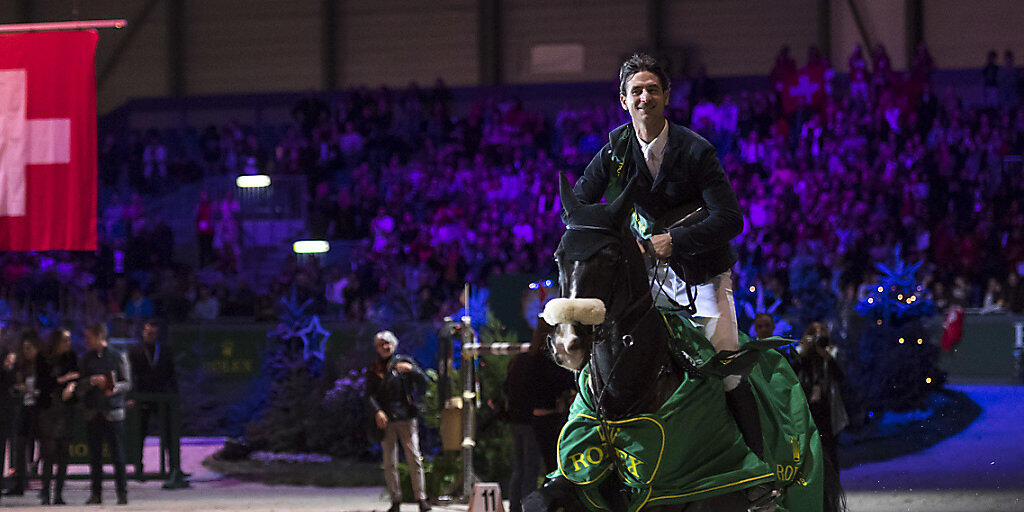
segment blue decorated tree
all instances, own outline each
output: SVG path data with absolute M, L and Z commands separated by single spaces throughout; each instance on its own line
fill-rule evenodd
M 294 286 L 289 298 L 281 298 L 278 326 L 267 335 L 268 343 L 262 367 L 262 373 L 266 381 L 256 385 L 266 393 L 253 420 L 246 428 L 246 438 L 255 448 L 273 451 L 310 452 L 317 450 L 317 434 L 320 430 L 315 413 L 320 408 L 320 378 L 323 368 L 326 344 L 331 333 L 322 327 L 318 316 L 310 314 L 308 310 L 312 303 L 312 299 L 299 303 Z
M 940 347 L 931 340 L 924 326 L 924 320 L 936 312 L 930 293 L 914 276 L 922 263 L 906 264 L 897 245 L 891 265 L 875 264 L 881 276 L 877 282 L 871 284 L 870 291 L 855 308 L 866 320 L 866 326 L 860 337 L 856 353 L 851 355 L 849 379 L 852 389 L 856 390 L 866 412 L 876 414 L 888 411 L 906 411 L 923 408 L 925 400 L 930 394 L 942 388 L 945 382 L 945 373 L 938 368 Z

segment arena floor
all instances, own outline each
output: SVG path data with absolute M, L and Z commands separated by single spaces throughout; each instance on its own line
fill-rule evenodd
M 1024 511 L 1024 386 L 954 386 L 967 394 L 985 410 L 980 417 L 962 433 L 921 452 L 888 461 L 861 465 L 845 471 L 842 476 L 851 512 L 991 512 Z M 218 448 L 220 439 L 188 439 L 183 449 L 183 469 L 193 474 L 191 488 L 172 491 L 162 490 L 160 482 L 129 482 L 129 506 L 115 506 L 112 484 L 107 481 L 103 507 L 85 507 L 81 505 L 88 497 L 88 484 L 84 481 L 71 481 L 65 491 L 66 507 L 40 507 L 33 491 L 21 497 L 4 497 L 0 505 L 4 509 L 23 509 L 60 511 L 75 510 L 186 510 L 194 512 L 242 510 L 265 511 L 384 511 L 388 506 L 381 487 L 337 488 L 270 486 L 219 477 L 201 466 L 200 461 Z M 157 449 L 154 438 L 147 446 L 147 461 L 155 459 Z M 439 511 L 465 511 L 465 506 L 435 507 Z M 403 506 L 404 512 L 416 512 L 416 505 Z

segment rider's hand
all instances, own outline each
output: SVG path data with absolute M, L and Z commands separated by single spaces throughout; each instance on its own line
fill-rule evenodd
M 388 420 L 386 413 L 383 411 L 377 411 L 375 418 L 376 423 L 379 429 L 383 429 L 387 426 Z
M 650 239 L 656 255 L 662 259 L 668 259 L 672 253 L 672 239 L 670 234 L 664 233 L 666 234 L 659 234 L 653 235 Z
M 408 372 L 413 370 L 411 363 L 405 362 L 401 362 L 396 364 L 395 368 L 397 372 L 402 373 Z

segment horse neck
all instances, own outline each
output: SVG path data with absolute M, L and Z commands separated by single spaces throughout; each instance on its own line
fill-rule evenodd
M 627 269 L 633 282 L 629 295 L 614 301 L 609 306 L 608 320 L 598 332 L 599 343 L 594 344 L 594 364 L 592 368 L 597 386 L 592 389 L 598 396 L 606 385 L 610 386 L 605 393 L 600 406 L 609 417 L 622 417 L 627 415 L 655 411 L 665 399 L 664 389 L 672 388 L 671 383 L 666 386 L 666 379 L 671 369 L 671 358 L 667 349 L 669 332 L 658 310 L 654 307 L 645 272 L 639 282 L 635 269 Z

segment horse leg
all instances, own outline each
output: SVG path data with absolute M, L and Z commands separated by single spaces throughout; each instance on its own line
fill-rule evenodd
M 561 507 L 571 511 L 573 504 L 577 502 L 577 498 L 573 484 L 563 477 L 559 477 L 547 481 L 538 489 L 522 499 L 522 512 L 553 512 Z

